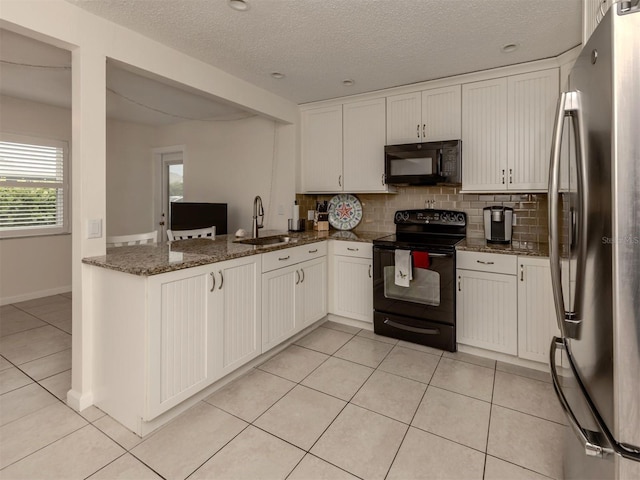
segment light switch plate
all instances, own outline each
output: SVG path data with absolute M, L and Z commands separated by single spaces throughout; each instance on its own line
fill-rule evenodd
M 102 219 L 90 219 L 87 224 L 87 238 L 89 239 L 102 238 Z

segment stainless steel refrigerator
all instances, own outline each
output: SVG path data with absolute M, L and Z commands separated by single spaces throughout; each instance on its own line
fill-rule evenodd
M 640 7 L 637 0 L 614 3 L 602 20 L 581 52 L 569 76 L 569 89 L 559 97 L 551 160 L 549 184 L 549 207 L 550 257 L 554 298 L 561 337 L 552 338 L 550 364 L 556 394 L 567 416 L 568 428 L 564 456 L 565 479 L 640 479 Z

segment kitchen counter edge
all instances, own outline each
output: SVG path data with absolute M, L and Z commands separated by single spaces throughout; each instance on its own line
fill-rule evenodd
M 380 232 L 322 231 L 289 232 L 265 231 L 260 237 L 267 237 L 279 235 L 292 237 L 296 242 L 259 247 L 235 242 L 240 240 L 231 235 L 218 235 L 214 240 L 202 238 L 152 244 L 108 248 L 106 255 L 84 258 L 82 263 L 139 276 L 150 276 L 234 259 L 329 240 L 371 243 L 376 239 L 390 234 Z
M 491 253 L 505 254 L 525 256 L 545 257 L 549 257 L 549 251 L 548 244 L 544 243 L 528 242 L 520 242 L 514 241 L 509 244 L 488 244 L 485 239 L 467 238 L 456 245 L 456 249 L 460 251 L 467 251 Z

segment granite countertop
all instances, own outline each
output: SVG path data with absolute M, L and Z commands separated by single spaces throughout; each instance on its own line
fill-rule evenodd
M 496 253 L 528 256 L 549 257 L 548 243 L 524 242 L 513 241 L 509 244 L 488 244 L 485 239 L 479 238 L 467 238 L 456 245 L 456 250 L 473 251 L 477 252 Z
M 258 246 L 236 243 L 237 238 L 232 235 L 217 235 L 215 240 L 201 238 L 153 244 L 107 248 L 107 255 L 85 258 L 82 263 L 141 276 L 149 276 L 228 260 L 297 246 L 331 239 L 371 243 L 375 239 L 387 235 L 389 233 L 340 231 L 316 231 L 294 232 L 268 231 L 260 232 L 260 238 L 279 235 L 291 237 L 295 242 L 284 244 Z

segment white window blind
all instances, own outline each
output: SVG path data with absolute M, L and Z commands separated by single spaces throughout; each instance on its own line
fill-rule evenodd
M 67 146 L 66 142 L 6 134 L 0 135 L 0 238 L 65 233 L 69 231 L 68 206 L 70 199 L 68 184 Z

